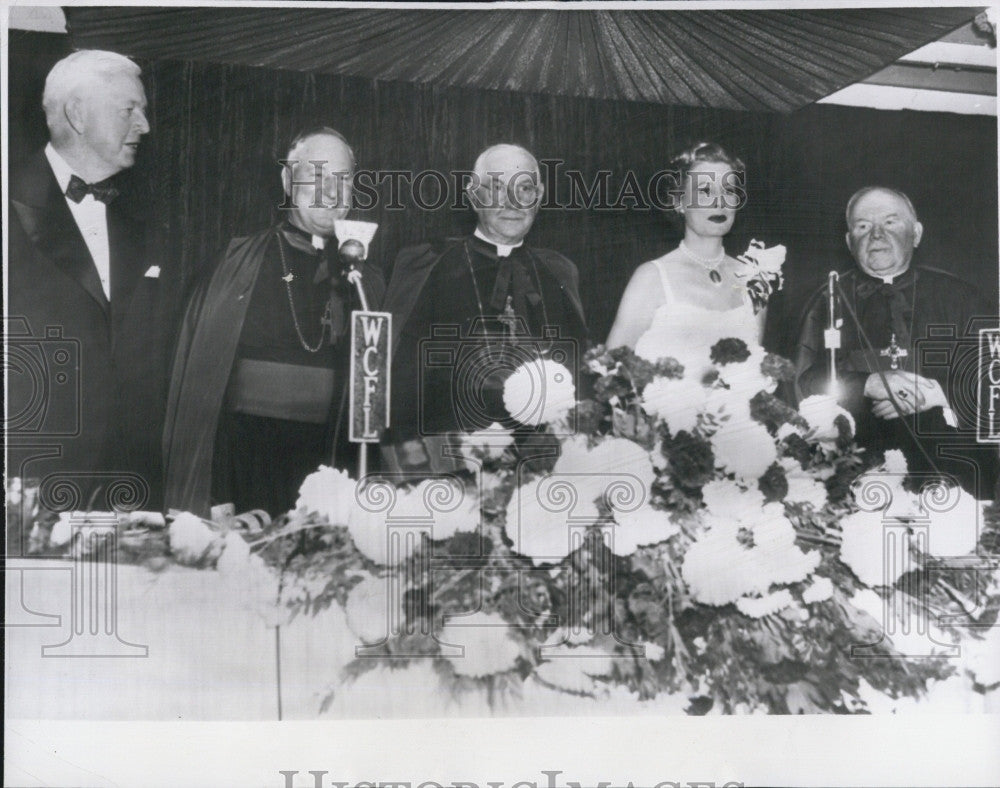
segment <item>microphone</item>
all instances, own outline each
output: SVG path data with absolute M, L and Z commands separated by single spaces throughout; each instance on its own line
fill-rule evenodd
M 338 239 L 342 239 L 338 250 L 338 254 L 347 271 L 347 279 L 356 287 L 363 311 L 369 311 L 369 304 L 362 283 L 362 274 L 359 265 L 366 260 L 368 247 L 378 227 L 377 223 L 339 219 L 335 221 L 335 231 Z
M 827 328 L 824 332 L 824 344 L 830 355 L 830 381 L 829 385 L 830 393 L 835 395 L 837 390 L 836 367 L 836 352 L 841 346 L 841 336 L 840 329 L 844 320 L 837 315 L 837 301 L 836 292 L 839 285 L 839 274 L 835 271 L 831 270 L 828 275 L 827 291 L 829 320 Z
M 366 258 L 366 251 L 363 244 L 358 239 L 347 239 L 340 246 L 338 252 L 340 258 L 346 267 L 350 268 L 363 262 Z

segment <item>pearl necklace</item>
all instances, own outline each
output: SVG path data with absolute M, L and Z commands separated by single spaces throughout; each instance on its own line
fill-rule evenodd
M 721 249 L 719 253 L 715 258 L 707 259 L 695 254 L 682 239 L 678 247 L 689 259 L 702 267 L 707 271 L 712 282 L 717 285 L 721 283 L 722 277 L 717 267 L 722 263 L 726 256 L 725 249 Z

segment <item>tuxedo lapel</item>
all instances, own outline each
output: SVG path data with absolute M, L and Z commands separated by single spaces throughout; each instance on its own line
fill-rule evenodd
M 109 312 L 109 303 L 104 293 L 95 264 L 46 160 L 41 155 L 41 162 L 32 163 L 34 172 L 20 182 L 12 197 L 13 205 L 31 242 L 40 253 L 76 281 L 100 306 L 107 316 Z
M 127 313 L 138 283 L 143 279 L 145 273 L 141 251 L 141 240 L 133 223 L 113 202 L 107 209 L 108 235 L 109 241 L 113 313 L 116 324 Z

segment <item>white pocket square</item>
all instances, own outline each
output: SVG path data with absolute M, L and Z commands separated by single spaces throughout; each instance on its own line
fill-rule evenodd
M 153 265 L 148 268 L 144 275 L 147 278 L 159 278 L 160 274 L 160 270 L 159 266 Z

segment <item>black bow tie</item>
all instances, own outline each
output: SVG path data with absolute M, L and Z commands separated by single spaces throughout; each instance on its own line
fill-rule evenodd
M 88 184 L 76 175 L 72 175 L 65 193 L 67 197 L 76 203 L 80 203 L 87 194 L 92 194 L 95 199 L 104 203 L 108 204 L 119 195 L 119 190 L 113 186 L 109 184 L 107 180 L 98 183 Z

